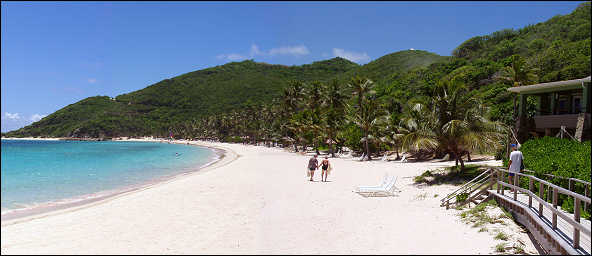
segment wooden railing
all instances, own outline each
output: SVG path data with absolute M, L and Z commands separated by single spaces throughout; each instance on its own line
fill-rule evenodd
M 467 192 L 468 196 L 467 201 L 471 200 L 470 199 L 470 194 L 482 187 L 486 183 L 488 179 L 491 179 L 491 172 L 485 171 L 479 175 L 468 182 L 464 184 L 459 188 L 453 192 L 441 199 L 441 206 L 445 206 L 448 210 L 451 204 L 456 204 L 458 207 L 458 203 L 456 200 L 456 196 Z M 454 200 L 452 203 L 450 202 L 453 198 Z
M 552 213 L 552 226 L 553 230 L 557 230 L 557 217 L 561 218 L 573 226 L 573 247 L 576 248 L 580 247 L 580 231 L 589 236 L 591 232 L 589 226 L 585 226 L 580 223 L 581 203 L 587 204 L 591 204 L 591 199 L 587 196 L 582 195 L 569 190 L 551 183 L 528 174 L 520 173 L 516 173 L 513 179 L 513 183 L 518 185 L 513 185 L 502 181 L 506 173 L 509 173 L 508 170 L 500 168 L 491 168 L 489 171 L 497 173 L 497 181 L 494 182 L 497 184 L 497 193 L 504 194 L 504 188 L 507 187 L 513 189 L 513 200 L 516 201 L 518 191 L 528 194 L 528 205 L 531 209 L 533 199 L 539 203 L 538 208 L 538 215 L 542 217 L 543 215 L 543 208 L 548 208 Z M 574 198 L 574 215 L 571 217 L 557 209 L 557 203 L 559 194 L 563 194 Z M 549 192 L 552 193 L 552 205 L 544 200 L 544 188 L 545 184 L 549 188 Z M 524 189 L 519 186 L 519 176 L 528 178 L 529 189 Z M 574 182 L 581 182 L 587 186 L 591 183 L 572 178 L 564 178 Z M 535 181 L 539 182 L 538 195 L 533 192 Z M 494 183 L 492 179 L 492 185 Z
M 584 196 L 586 197 L 590 197 L 590 191 L 591 183 L 586 181 L 575 178 L 571 178 L 553 175 L 551 174 L 542 174 L 547 177 L 560 179 L 564 180 L 568 180 L 568 190 L 570 191 L 574 191 L 577 183 L 583 184 L 584 188 Z M 588 206 L 589 206 L 589 203 L 583 202 L 583 210 L 586 211 Z M 526 170 L 522 170 L 522 172 L 530 173 L 534 174 L 535 172 L 534 171 L 525 169 Z M 548 188 L 549 193 L 547 198 L 551 198 L 551 190 Z

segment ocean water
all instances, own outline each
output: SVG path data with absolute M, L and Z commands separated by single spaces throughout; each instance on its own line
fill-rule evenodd
M 114 193 L 121 190 L 167 178 L 194 170 L 217 159 L 217 154 L 210 149 L 196 146 L 153 142 L 122 142 L 108 141 L 102 142 L 68 141 L 1 140 L 1 206 L 3 214 L 15 210 L 27 209 L 39 205 L 80 200 L 102 194 Z

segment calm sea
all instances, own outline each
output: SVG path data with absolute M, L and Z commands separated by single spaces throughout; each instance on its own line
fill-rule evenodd
M 45 205 L 55 203 L 63 203 L 95 197 L 99 194 L 114 193 L 121 190 L 195 170 L 217 159 L 217 155 L 210 149 L 195 146 L 152 142 L 110 142 L 58 141 L 1 140 L 1 206 L 3 214 L 24 208 L 30 209 L 38 205 Z

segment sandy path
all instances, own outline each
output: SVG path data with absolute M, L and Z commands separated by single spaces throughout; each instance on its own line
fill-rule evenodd
M 285 152 L 280 149 L 219 143 L 202 143 L 228 148 L 240 156 L 234 161 L 228 156 L 224 165 L 211 170 L 190 175 L 140 191 L 113 198 L 91 206 L 13 224 L 3 221 L 1 246 L 2 254 L 122 254 L 361 254 L 491 254 L 497 241 L 485 232 L 481 233 L 460 221 L 453 210 L 447 211 L 439 206 L 439 199 L 455 187 L 446 185 L 418 188 L 413 185 L 412 176 L 420 174 L 425 170 L 453 164 L 453 162 L 431 163 L 358 162 L 346 159 L 330 159 L 335 168 L 327 183 L 306 181 L 305 172 L 308 157 Z M 399 197 L 377 198 L 364 198 L 352 192 L 356 185 L 377 185 L 386 171 L 399 177 L 397 184 L 402 190 Z M 315 181 L 320 180 L 320 172 L 316 172 Z

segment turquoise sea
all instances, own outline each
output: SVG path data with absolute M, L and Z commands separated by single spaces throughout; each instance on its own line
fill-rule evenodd
M 102 142 L 80 141 L 58 141 L 6 140 L 2 139 L 1 144 L 1 202 L 2 214 L 23 209 L 30 209 L 40 205 L 67 203 L 71 201 L 78 201 L 120 191 L 164 179 L 195 170 L 214 161 L 218 156 L 212 149 L 188 145 L 153 142 L 124 142 L 108 141 Z

